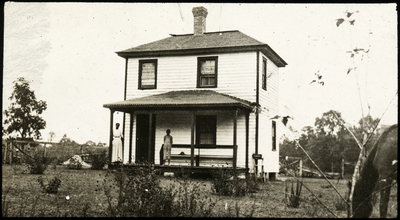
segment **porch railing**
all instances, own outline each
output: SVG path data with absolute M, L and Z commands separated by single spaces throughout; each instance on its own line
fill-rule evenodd
M 209 146 L 201 146 L 195 145 L 194 148 L 197 149 L 194 154 L 193 157 L 194 160 L 193 163 L 196 166 L 223 166 L 236 168 L 237 154 L 237 145 L 215 145 L 211 147 Z M 190 166 L 192 163 L 192 154 L 186 154 L 182 152 L 177 154 L 173 153 L 171 155 L 171 164 L 177 165 L 185 165 Z M 200 149 L 212 149 L 216 150 L 221 149 L 231 149 L 233 153 L 219 154 L 220 155 L 212 154 L 202 154 Z M 191 144 L 173 144 L 171 152 L 174 149 L 191 149 Z M 162 166 L 163 162 L 163 144 L 160 150 L 160 163 Z

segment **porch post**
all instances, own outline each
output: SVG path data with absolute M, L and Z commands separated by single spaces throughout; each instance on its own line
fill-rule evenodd
M 195 125 L 196 121 L 195 118 L 196 114 L 195 111 L 192 111 L 191 124 L 191 165 L 192 169 L 194 166 L 194 145 Z
M 110 109 L 110 129 L 109 144 L 109 160 L 110 164 L 112 162 L 111 160 L 112 148 L 113 132 L 113 115 L 115 111 L 115 110 Z
M 152 142 L 152 135 L 153 131 L 152 130 L 153 119 L 153 115 L 151 112 L 149 115 L 149 136 L 148 140 L 149 138 L 148 144 L 149 148 L 148 146 L 148 158 L 147 158 L 149 163 L 151 162 Z
M 236 168 L 237 156 L 237 118 L 238 112 L 237 108 L 234 112 L 233 121 L 233 168 Z
M 246 117 L 245 122 L 245 128 L 246 126 L 245 130 L 246 134 L 245 133 L 246 137 L 246 159 L 245 157 L 246 169 L 250 168 L 249 167 L 249 112 L 246 112 L 245 119 Z
M 132 163 L 132 134 L 133 124 L 134 118 L 133 120 L 134 114 L 133 110 L 131 113 L 130 111 L 130 127 L 129 132 L 130 130 L 129 137 L 129 163 Z

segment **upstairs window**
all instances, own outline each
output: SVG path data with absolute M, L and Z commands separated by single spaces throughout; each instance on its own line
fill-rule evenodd
M 196 145 L 212 147 L 216 145 L 216 124 L 217 116 L 203 115 L 199 116 L 196 116 Z
M 157 75 L 157 60 L 153 59 L 155 60 L 140 60 L 139 63 L 139 79 L 138 88 L 141 89 L 156 89 Z
M 264 58 L 262 64 L 262 88 L 263 90 L 267 90 L 267 62 Z
M 217 74 L 218 70 L 217 66 L 218 62 L 218 57 L 199 57 L 198 60 L 198 72 L 197 87 L 200 88 L 213 88 L 217 87 Z

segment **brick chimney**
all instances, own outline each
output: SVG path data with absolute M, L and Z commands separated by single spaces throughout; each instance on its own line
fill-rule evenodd
M 192 11 L 194 18 L 194 35 L 201 35 L 206 32 L 206 18 L 208 13 L 206 8 L 202 6 L 198 7 L 194 7 L 192 10 Z

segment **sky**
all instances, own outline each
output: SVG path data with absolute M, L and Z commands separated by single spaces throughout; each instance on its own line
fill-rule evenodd
M 315 119 L 331 109 L 340 112 L 348 125 L 357 125 L 362 116 L 370 115 L 374 118 L 381 118 L 381 124 L 397 124 L 398 105 L 397 20 L 396 4 L 337 4 L 205 3 L 35 3 L 5 2 L 4 6 L 3 91 L 3 113 L 10 105 L 9 98 L 13 89 L 13 81 L 20 77 L 27 79 L 38 100 L 46 101 L 47 109 L 41 116 L 47 122 L 46 129 L 40 131 L 44 141 L 48 141 L 50 131 L 55 133 L 54 141 L 59 141 L 64 135 L 79 143 L 84 143 L 90 140 L 96 142 L 109 143 L 110 110 L 102 105 L 123 100 L 125 65 L 125 59 L 118 56 L 116 52 L 168 37 L 172 34 L 188 34 L 193 33 L 192 7 L 203 6 L 208 10 L 206 25 L 206 32 L 237 30 L 267 44 L 289 64 L 280 70 L 280 114 L 291 116 L 290 124 L 297 129 L 314 125 Z M 367 53 L 361 51 L 352 58 L 349 52 L 356 48 L 364 49 Z M 118 122 L 122 123 L 122 114 L 117 112 L 114 116 L 114 123 Z M 319 73 L 324 84 L 311 81 L 317 78 Z M 339 27 L 336 24 L 338 18 L 346 19 Z M 347 11 L 353 13 L 350 17 L 345 16 Z M 355 20 L 352 26 L 348 20 Z

